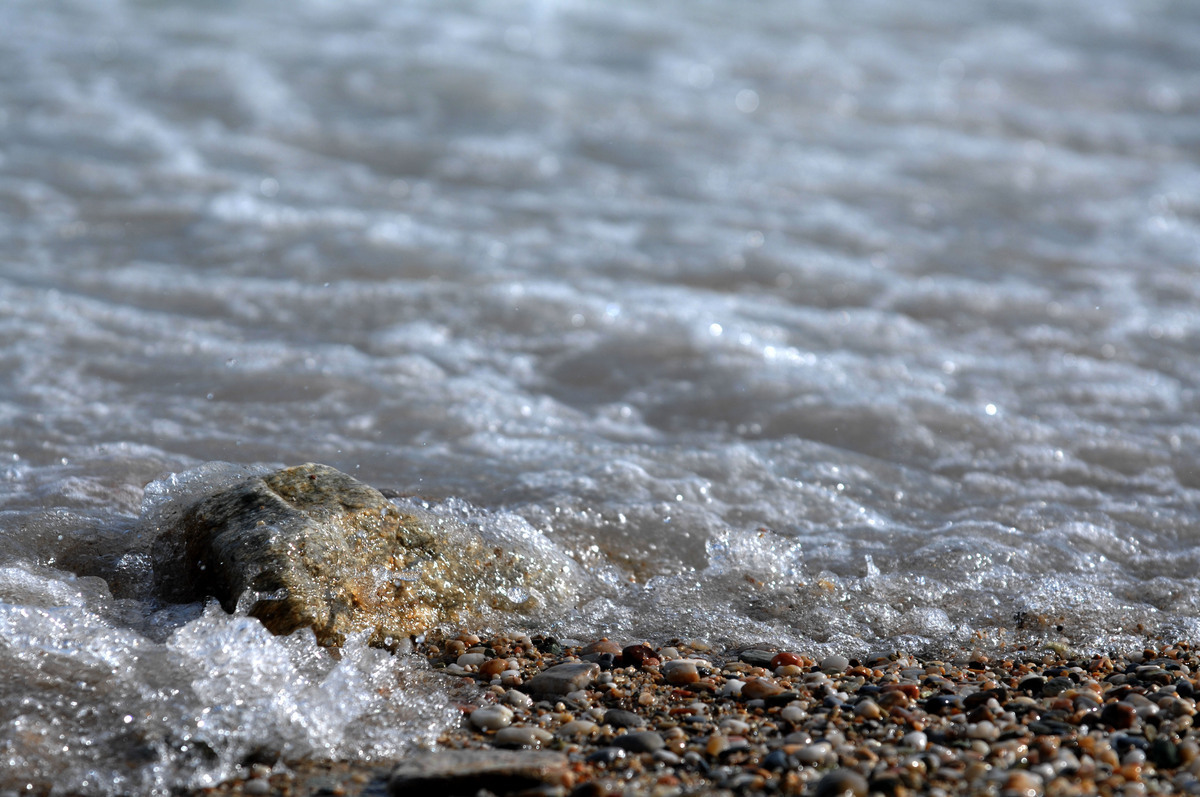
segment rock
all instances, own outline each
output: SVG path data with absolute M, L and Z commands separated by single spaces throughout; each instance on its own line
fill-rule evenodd
M 276 635 L 311 626 L 321 645 L 339 646 L 348 633 L 371 630 L 371 644 L 392 647 L 401 639 L 438 624 L 464 622 L 484 606 L 502 609 L 529 608 L 532 598 L 517 602 L 508 595 L 528 596 L 532 578 L 522 556 L 491 547 L 465 529 L 438 519 L 404 513 L 373 488 L 327 466 L 312 463 L 241 479 L 199 498 L 176 498 L 153 520 L 159 531 L 155 547 L 155 578 L 158 594 L 171 602 L 192 602 L 215 596 L 229 612 L 241 602 Z
M 589 687 L 601 671 L 597 664 L 588 662 L 569 662 L 551 667 L 537 674 L 524 685 L 524 690 L 536 697 L 558 697 Z
M 388 794 L 394 797 L 408 797 L 412 795 L 474 795 L 483 789 L 498 794 L 549 785 L 564 786 L 570 781 L 568 757 L 560 753 L 543 751 L 448 750 L 433 753 L 413 755 L 395 768 L 389 778 Z

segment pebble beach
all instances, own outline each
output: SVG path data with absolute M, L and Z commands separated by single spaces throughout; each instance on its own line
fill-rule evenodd
M 1200 793 L 1200 735 L 1193 727 L 1200 656 L 1188 644 L 1158 645 L 1122 655 L 1076 656 L 1067 651 L 1023 649 L 943 660 L 923 659 L 896 652 L 880 652 L 861 659 L 829 654 L 819 660 L 799 652 L 762 647 L 717 651 L 696 641 L 653 645 L 604 639 L 588 642 L 541 636 L 462 634 L 448 638 L 429 636 L 414 651 L 445 676 L 460 705 L 462 724 L 440 736 L 435 747 L 397 762 L 293 762 L 289 766 L 249 764 L 242 778 L 196 794 L 353 795 L 459 794 L 620 795 L 874 795 L 1117 795 Z

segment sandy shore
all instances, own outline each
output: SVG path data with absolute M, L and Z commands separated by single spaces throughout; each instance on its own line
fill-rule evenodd
M 512 793 L 570 795 L 798 794 L 815 795 L 995 794 L 999 795 L 1200 794 L 1200 734 L 1193 727 L 1198 656 L 1187 644 L 1160 646 L 1122 656 L 1073 657 L 1050 651 L 1014 650 L 1002 656 L 935 661 L 891 653 L 861 661 L 834 655 L 819 661 L 800 652 L 767 649 L 713 650 L 697 642 L 652 646 L 605 640 L 583 644 L 543 637 L 462 635 L 452 639 L 431 637 L 418 649 L 462 694 L 463 724 L 440 738 L 435 749 L 408 757 L 393 776 L 393 765 L 346 762 L 291 762 L 284 772 L 261 765 L 246 768 L 245 776 L 199 794 L 347 795 Z

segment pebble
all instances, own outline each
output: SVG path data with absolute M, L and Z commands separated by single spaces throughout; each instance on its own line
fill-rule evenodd
M 504 692 L 492 685 L 500 706 L 515 708 L 514 725 L 496 730 L 478 730 L 478 718 L 449 734 L 454 745 L 491 747 L 562 747 L 576 764 L 572 778 L 581 796 L 623 793 L 671 796 L 736 791 L 750 797 L 772 794 L 814 795 L 921 794 L 960 797 L 984 792 L 1001 797 L 1052 795 L 1189 793 L 1200 786 L 1200 728 L 1192 728 L 1196 713 L 1194 672 L 1200 672 L 1200 656 L 1184 646 L 1146 655 L 1140 669 L 1121 657 L 1062 658 L 1058 652 L 1003 651 L 990 658 L 966 652 L 949 661 L 920 661 L 899 652 L 866 659 L 863 668 L 827 658 L 796 663 L 776 650 L 723 655 L 674 640 L 657 652 L 647 645 L 625 646 L 603 683 L 587 675 L 561 692 Z M 522 649 L 501 638 L 484 643 L 489 660 L 509 658 L 528 682 L 580 657 L 584 648 L 563 640 L 558 649 L 543 640 Z M 690 673 L 695 666 L 698 681 L 674 682 L 673 672 Z M 494 682 L 480 672 L 466 675 L 484 686 Z M 624 661 L 630 646 L 640 650 Z
M 739 695 L 743 698 L 749 700 L 759 699 L 783 693 L 785 690 L 777 684 L 762 677 L 754 677 L 746 680 L 741 687 Z
M 654 731 L 637 731 L 623 734 L 613 739 L 612 744 L 629 752 L 644 753 L 652 753 L 663 748 L 666 745 L 662 735 Z
M 468 652 L 459 656 L 456 661 L 457 665 L 464 668 L 471 666 L 477 667 L 485 662 L 487 659 L 486 655 L 482 653 L 474 653 Z
M 667 683 L 678 685 L 694 683 L 700 680 L 699 670 L 695 662 L 685 659 L 677 659 L 664 662 L 661 667 L 662 674 Z
M 533 700 L 529 695 L 514 689 L 508 689 L 505 693 L 502 699 L 508 705 L 523 709 L 527 709 L 533 706 Z
M 266 779 L 252 779 L 245 782 L 242 787 L 243 793 L 247 795 L 266 795 L 271 793 L 271 785 Z
M 609 709 L 603 715 L 603 721 L 605 724 L 620 728 L 640 728 L 646 725 L 646 720 L 636 713 L 620 709 Z
M 500 747 L 538 748 L 543 744 L 551 741 L 553 737 L 551 733 L 543 729 L 530 726 L 509 726 L 496 731 L 491 741 L 494 745 Z
M 388 784 L 388 793 L 394 797 L 417 794 L 474 794 L 481 789 L 500 794 L 526 789 L 538 783 L 554 786 L 565 786 L 570 780 L 568 756 L 557 752 L 515 752 L 492 750 L 446 750 L 406 756 L 402 763 L 392 771 Z
M 822 741 L 804 746 L 794 753 L 797 760 L 805 764 L 816 765 L 821 763 L 829 757 L 833 751 L 832 745 L 824 741 Z
M 566 737 L 585 736 L 589 735 L 597 729 L 597 724 L 588 720 L 577 719 L 568 722 L 559 727 L 557 734 Z
M 850 769 L 836 769 L 825 775 L 818 781 L 815 793 L 816 797 L 865 797 L 868 793 L 868 783 L 862 775 Z
M 598 664 L 587 662 L 569 662 L 553 666 L 537 674 L 524 685 L 526 691 L 535 697 L 560 696 L 589 687 L 600 673 Z
M 849 668 L 849 661 L 847 657 L 835 654 L 826 657 L 821 660 L 820 665 L 821 670 L 827 673 L 840 673 Z
M 509 726 L 512 722 L 514 714 L 512 710 L 506 706 L 496 704 L 475 709 L 470 715 L 470 722 L 476 727 L 482 730 L 498 730 Z

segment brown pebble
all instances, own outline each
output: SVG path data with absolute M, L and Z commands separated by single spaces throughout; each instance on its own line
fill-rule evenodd
M 741 689 L 741 697 L 748 700 L 759 699 L 783 693 L 785 690 L 773 682 L 761 677 L 754 677 L 746 680 Z
M 670 684 L 681 685 L 695 683 L 701 678 L 694 662 L 683 659 L 665 662 L 662 666 L 662 673 L 665 680 Z
M 653 650 L 647 646 L 639 644 L 640 645 L 631 645 L 624 648 L 621 653 L 621 662 L 622 666 L 630 666 L 641 667 L 659 664 L 661 660 Z
M 1114 702 L 1105 706 L 1100 715 L 1100 721 L 1116 729 L 1127 729 L 1133 726 L 1137 716 L 1134 708 L 1126 703 Z
M 800 655 L 790 652 L 780 652 L 771 659 L 770 664 L 772 669 L 782 666 L 791 665 L 804 666 L 804 660 Z
M 617 643 L 612 641 L 607 638 L 603 638 L 589 644 L 583 648 L 582 652 L 584 655 L 609 653 L 615 656 L 621 655 L 623 648 Z
M 479 665 L 479 670 L 481 674 L 490 677 L 498 675 L 507 670 L 516 669 L 516 664 L 514 660 L 503 658 L 495 658 L 486 661 Z

